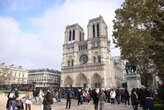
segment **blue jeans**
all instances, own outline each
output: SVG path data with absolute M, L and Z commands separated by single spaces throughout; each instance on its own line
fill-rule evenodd
M 114 104 L 115 103 L 115 99 L 113 98 L 111 98 L 111 104 Z
M 12 109 L 11 108 L 12 105 L 13 110 L 15 110 L 16 102 L 16 100 L 11 100 L 10 99 L 9 104 L 8 110 Z
M 56 98 L 56 102 L 61 102 L 61 99 L 60 98 Z

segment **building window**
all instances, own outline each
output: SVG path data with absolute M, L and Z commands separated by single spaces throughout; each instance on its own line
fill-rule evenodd
M 80 42 L 82 40 L 81 35 L 81 31 L 80 34 Z
M 72 60 L 72 66 L 74 66 L 74 60 Z
M 79 50 L 80 52 L 80 46 L 78 46 Z
M 92 29 L 93 27 L 93 39 L 95 36 L 95 26 L 94 23 Z
M 69 41 L 71 41 L 71 31 L 69 31 Z
M 98 56 L 98 63 L 101 63 L 101 56 Z
M 97 24 L 97 37 L 99 37 L 99 24 Z
M 75 40 L 75 30 L 73 30 L 73 40 Z
M 93 61 L 94 59 L 94 65 L 96 62 L 96 57 L 94 55 Z
M 70 66 L 70 61 L 68 61 L 68 66 Z

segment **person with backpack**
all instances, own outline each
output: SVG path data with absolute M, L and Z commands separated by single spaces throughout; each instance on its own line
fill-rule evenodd
M 69 108 L 70 110 L 72 97 L 72 93 L 71 89 L 68 89 L 66 93 L 66 109 Z
M 16 99 L 18 96 L 18 90 L 17 92 L 15 88 L 11 89 L 11 90 L 8 95 L 8 101 L 7 110 L 10 110 L 12 106 L 12 108 L 14 110 L 15 110 L 16 104 Z
M 43 105 L 43 110 L 51 110 L 51 106 L 53 103 L 53 97 L 49 90 L 48 90 L 46 95 L 44 96 Z

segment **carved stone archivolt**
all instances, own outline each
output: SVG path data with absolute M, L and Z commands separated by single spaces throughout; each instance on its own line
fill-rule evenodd
M 64 85 L 66 86 L 69 85 L 73 85 L 73 79 L 69 76 L 67 76 L 64 81 Z
M 92 88 L 96 88 L 97 85 L 97 87 L 100 86 L 101 88 L 102 80 L 101 76 L 96 73 L 92 76 L 91 81 L 91 86 Z
M 81 73 L 77 75 L 76 80 L 76 86 L 79 87 L 82 85 L 87 84 L 88 84 L 88 81 L 86 76 L 82 73 Z

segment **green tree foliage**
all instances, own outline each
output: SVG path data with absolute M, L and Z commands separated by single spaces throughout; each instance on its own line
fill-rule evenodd
M 150 84 L 149 82 L 152 82 L 152 73 L 159 72 L 160 67 L 159 66 L 160 64 L 157 65 L 156 62 L 157 58 L 159 58 L 159 56 L 162 60 L 164 56 L 160 57 L 163 44 L 159 44 L 161 45 L 157 51 L 156 46 L 152 45 L 153 44 L 159 45 L 158 39 L 159 40 L 163 39 L 163 32 L 162 34 L 163 28 L 159 26 L 161 26 L 163 22 L 162 18 L 164 17 L 161 15 L 162 19 L 161 17 L 156 15 L 161 12 L 162 9 L 159 3 L 164 0 L 125 0 L 125 1 L 120 8 L 115 11 L 116 15 L 114 21 L 113 19 L 114 27 L 113 36 L 114 36 L 113 40 L 117 47 L 120 47 L 122 60 L 123 59 L 124 59 L 128 60 L 131 64 L 135 65 L 139 65 L 140 67 L 139 71 L 142 77 L 142 80 L 145 85 Z M 162 30 L 155 30 L 156 27 L 158 27 Z
M 152 44 L 150 44 L 150 49 L 152 49 L 152 53 L 153 53 L 151 56 L 151 58 L 154 62 L 156 65 L 160 78 L 164 81 L 163 77 L 164 79 L 164 0 L 160 0 L 158 3 L 158 7 L 156 8 L 154 17 L 153 18 L 153 26 L 151 31 L 152 39 L 154 43 Z

